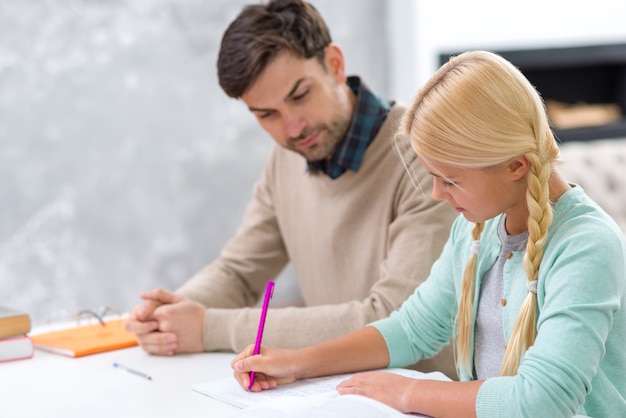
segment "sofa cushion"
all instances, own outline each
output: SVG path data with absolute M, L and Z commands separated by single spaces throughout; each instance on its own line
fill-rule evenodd
M 626 235 L 626 138 L 621 139 L 601 140 L 582 142 L 567 142 L 560 145 L 562 163 L 558 168 L 568 182 L 575 183 L 581 186 L 591 198 L 595 200 L 603 209 L 613 217 L 622 230 Z

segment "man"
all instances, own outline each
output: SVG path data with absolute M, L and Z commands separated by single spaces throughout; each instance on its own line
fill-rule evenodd
M 160 289 L 142 293 L 143 303 L 132 310 L 127 325 L 147 352 L 164 355 L 189 352 L 242 349 L 254 341 L 260 314 L 256 306 L 268 280 L 274 280 L 291 261 L 306 306 L 270 309 L 265 326 L 264 344 L 286 347 L 300 347 L 336 337 L 390 315 L 427 276 L 433 261 L 439 256 L 456 214 L 444 204 L 433 201 L 430 195 L 431 179 L 421 166 L 417 172 L 420 190 L 415 189 L 392 145 L 393 135 L 405 108 L 379 99 L 358 77 L 346 77 L 343 52 L 332 40 L 326 24 L 313 6 L 300 0 L 275 0 L 266 5 L 247 5 L 224 33 L 218 60 L 218 73 L 221 87 L 231 97 L 243 100 L 263 128 L 276 142 L 238 231 L 215 260 L 173 293 Z M 455 376 L 449 351 L 445 359 L 421 370 L 439 369 Z

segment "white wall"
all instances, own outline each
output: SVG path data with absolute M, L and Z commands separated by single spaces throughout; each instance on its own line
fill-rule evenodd
M 400 52 L 393 57 L 392 74 L 396 79 L 391 83 L 392 95 L 408 102 L 418 89 L 439 66 L 439 53 L 475 49 L 522 49 L 588 45 L 626 42 L 626 0 L 525 0 L 514 2 L 503 0 L 392 0 L 390 16 L 394 16 L 395 24 L 389 26 L 393 33 L 391 39 L 402 45 Z
M 236 229 L 272 143 L 243 104 L 229 98 L 219 89 L 215 64 L 222 32 L 243 6 L 259 0 L 121 0 L 117 1 L 63 0 L 28 1 L 0 0 L 0 303 L 29 312 L 36 325 L 66 308 L 69 312 L 108 304 L 126 311 L 139 302 L 139 292 L 157 287 L 175 289 L 205 264 L 213 260 Z M 386 0 L 311 0 L 328 22 L 334 40 L 344 48 L 349 72 L 361 74 L 370 86 L 386 98 L 387 61 L 385 30 L 380 24 L 386 11 Z M 291 283 L 282 281 L 275 294 L 277 298 Z

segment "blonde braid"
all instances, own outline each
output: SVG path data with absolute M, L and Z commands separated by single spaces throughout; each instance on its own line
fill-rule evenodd
M 401 134 L 408 138 L 418 160 L 470 169 L 493 167 L 514 157 L 527 156 L 530 166 L 526 178 L 527 184 L 526 197 L 529 213 L 528 225 L 529 237 L 523 264 L 529 283 L 536 284 L 549 226 L 552 220 L 548 183 L 552 164 L 558 157 L 558 147 L 549 126 L 542 99 L 532 85 L 516 67 L 496 54 L 483 51 L 472 51 L 452 58 L 438 70 L 417 94 L 400 127 Z M 456 357 L 458 370 L 473 374 L 472 346 L 473 342 L 477 255 L 473 251 L 463 273 L 461 292 L 455 326 L 457 331 L 455 338 Z M 537 295 L 531 292 L 523 303 L 504 356 L 501 373 L 507 375 L 516 373 L 523 354 L 534 342 L 536 335 Z M 471 232 L 475 242 L 480 239 L 484 225 L 477 222 Z
M 460 302 L 457 317 L 457 330 L 456 345 L 457 369 L 465 368 L 469 375 L 471 372 L 471 348 L 473 337 L 474 319 L 473 310 L 475 295 L 475 283 L 477 254 L 473 253 L 468 262 L 465 268 L 463 276 Z M 472 237 L 474 241 L 479 241 L 484 225 L 483 223 L 476 223 L 472 230 Z
M 527 246 L 523 261 L 523 265 L 529 282 L 537 280 L 539 267 L 543 257 L 543 251 L 549 227 L 552 221 L 552 210 L 549 200 L 549 192 L 548 181 L 551 171 L 551 166 L 540 160 L 536 154 L 529 153 L 525 155 L 529 159 L 531 168 L 527 177 L 528 183 L 526 198 L 529 211 L 528 228 L 529 234 Z M 537 334 L 537 296 L 535 292 L 529 291 L 527 296 L 522 305 L 505 351 L 503 362 L 501 367 L 500 374 L 510 376 L 516 374 L 523 354 L 534 342 Z

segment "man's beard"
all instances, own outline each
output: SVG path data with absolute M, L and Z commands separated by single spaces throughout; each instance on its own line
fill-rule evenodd
M 287 142 L 287 148 L 301 155 L 309 161 L 317 161 L 324 160 L 332 156 L 342 141 L 347 129 L 347 124 L 339 120 L 332 120 L 330 125 L 323 124 L 319 124 L 311 128 L 305 129 L 302 134 L 295 138 L 289 138 Z M 317 142 L 308 148 L 300 148 L 297 143 L 302 140 L 316 133 L 320 135 Z

